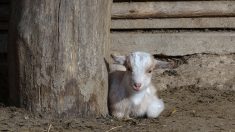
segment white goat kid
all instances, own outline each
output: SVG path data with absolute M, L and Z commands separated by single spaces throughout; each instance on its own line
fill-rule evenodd
M 162 100 L 157 97 L 155 88 L 151 82 L 152 73 L 155 68 L 169 68 L 174 67 L 172 63 L 155 60 L 152 55 L 144 52 L 134 52 L 129 55 L 125 56 L 118 56 L 112 55 L 112 57 L 116 63 L 120 64 L 125 66 L 126 70 L 124 71 L 114 71 L 110 73 L 109 100 L 109 107 L 110 113 L 114 116 L 118 118 L 140 117 L 145 115 L 149 118 L 157 118 L 164 109 L 164 104 Z

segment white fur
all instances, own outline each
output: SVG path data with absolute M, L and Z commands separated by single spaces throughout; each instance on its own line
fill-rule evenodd
M 114 116 L 118 118 L 138 117 L 146 115 L 150 118 L 157 118 L 164 109 L 164 104 L 162 100 L 157 97 L 155 88 L 151 82 L 152 73 L 147 72 L 152 69 L 156 65 L 156 61 L 150 54 L 142 52 L 136 52 L 126 56 L 112 56 L 113 58 L 118 64 L 125 65 L 125 67 L 131 67 L 131 71 L 114 71 L 114 70 L 110 73 L 109 100 L 109 105 L 110 113 Z M 134 90 L 134 83 L 141 83 L 139 90 Z
M 147 117 L 152 118 L 154 118 L 160 115 L 160 114 L 164 109 L 164 104 L 162 100 L 160 99 L 153 99 L 153 100 L 149 105 L 147 109 Z
M 146 94 L 146 93 L 145 89 L 144 91 L 142 91 L 138 93 L 135 94 L 130 98 L 134 105 L 136 105 L 136 106 L 141 104 L 142 101 Z

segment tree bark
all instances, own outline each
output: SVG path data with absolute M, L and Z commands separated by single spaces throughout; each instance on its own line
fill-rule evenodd
M 108 84 L 107 71 L 105 66 L 104 59 L 109 54 L 108 49 L 110 29 L 110 14 L 111 0 L 37 0 L 33 1 L 29 0 L 12 0 L 12 13 L 10 25 L 9 60 L 10 69 L 9 74 L 10 84 L 10 100 L 13 104 L 22 106 L 33 112 L 37 112 L 54 116 L 98 116 L 107 114 L 107 98 Z

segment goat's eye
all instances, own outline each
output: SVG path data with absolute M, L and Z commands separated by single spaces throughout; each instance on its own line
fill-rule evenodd
M 151 73 L 152 73 L 152 70 L 149 70 L 146 72 Z
M 128 69 L 126 70 L 132 72 L 132 68 L 130 67 L 125 68 Z

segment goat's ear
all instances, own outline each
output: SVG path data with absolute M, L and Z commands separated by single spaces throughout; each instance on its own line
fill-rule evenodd
M 162 61 L 154 59 L 155 63 L 155 69 L 171 69 L 175 68 L 175 63 L 174 62 L 170 62 Z
M 124 65 L 126 60 L 126 56 L 122 56 L 111 54 L 111 56 L 115 62 L 119 64 Z

